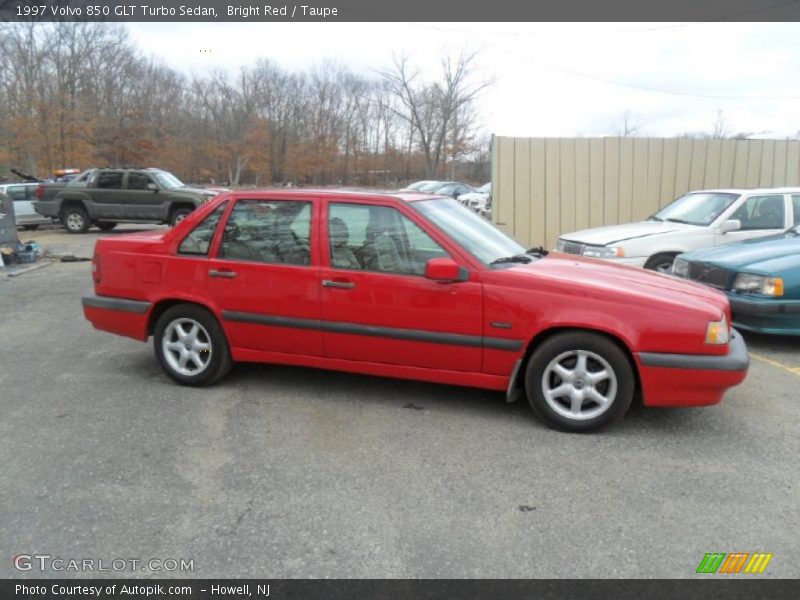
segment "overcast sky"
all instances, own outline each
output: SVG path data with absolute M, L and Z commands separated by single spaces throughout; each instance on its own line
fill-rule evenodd
M 535 136 L 578 136 L 613 135 L 619 129 L 623 113 L 628 109 L 641 124 L 643 135 L 670 136 L 687 132 L 711 130 L 720 110 L 734 132 L 756 132 L 758 137 L 795 137 L 800 127 L 800 24 L 692 23 L 547 24 L 445 23 L 209 23 L 202 24 L 132 23 L 127 27 L 144 52 L 190 74 L 219 66 L 234 69 L 266 56 L 287 68 L 305 69 L 325 58 L 335 59 L 366 75 L 390 64 L 392 53 L 404 52 L 433 77 L 440 56 L 466 48 L 478 51 L 480 76 L 493 78 L 495 82 L 480 101 L 486 132 L 504 135 Z

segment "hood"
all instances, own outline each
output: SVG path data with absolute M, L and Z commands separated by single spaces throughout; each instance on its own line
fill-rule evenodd
M 547 257 L 527 264 L 514 265 L 509 271 L 521 276 L 544 277 L 553 280 L 562 280 L 566 286 L 593 297 L 605 297 L 623 301 L 630 300 L 632 306 L 643 304 L 667 303 L 676 306 L 690 308 L 692 303 L 706 309 L 715 317 L 726 310 L 727 300 L 724 294 L 700 284 L 647 270 L 615 264 L 605 261 L 558 253 L 550 253 Z
M 781 269 L 792 267 L 796 269 L 800 267 L 800 236 L 792 233 L 785 233 L 765 238 L 759 238 L 722 246 L 699 250 L 681 256 L 687 260 L 695 262 L 707 262 L 731 270 L 743 271 L 748 270 L 762 270 L 768 273 Z
M 633 223 L 600 227 L 584 230 L 562 235 L 559 237 L 564 240 L 593 245 L 599 245 L 603 246 L 643 237 L 667 234 L 688 229 L 696 229 L 698 226 L 662 221 L 641 221 Z
M 222 192 L 201 188 L 191 187 L 180 187 L 169 191 L 178 192 L 182 192 L 189 193 L 211 197 L 215 196 Z

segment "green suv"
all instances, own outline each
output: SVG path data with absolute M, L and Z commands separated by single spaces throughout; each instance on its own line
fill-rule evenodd
M 102 230 L 112 230 L 118 222 L 136 223 L 165 223 L 173 226 L 196 208 L 217 195 L 216 191 L 187 187 L 178 178 L 166 171 L 158 169 L 120 169 L 102 168 L 85 171 L 68 183 L 42 183 L 35 192 L 34 210 L 44 216 L 60 220 L 68 233 L 84 233 L 94 224 Z

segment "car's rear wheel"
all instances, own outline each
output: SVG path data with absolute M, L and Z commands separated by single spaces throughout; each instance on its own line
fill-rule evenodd
M 75 234 L 86 233 L 89 229 L 91 224 L 87 213 L 83 207 L 79 206 L 68 206 L 62 210 L 61 219 L 63 226 L 68 233 Z
M 634 394 L 635 384 L 633 370 L 627 356 L 619 346 L 605 336 L 591 332 L 573 331 L 556 335 L 544 341 L 533 353 L 526 368 L 525 383 L 528 399 L 535 414 L 550 427 L 569 432 L 590 432 L 603 428 L 622 416 L 629 408 Z
M 102 231 L 110 231 L 114 229 L 117 225 L 117 223 L 115 222 L 99 222 L 98 224 L 97 222 L 97 227 Z
M 160 364 L 167 375 L 182 385 L 199 386 L 211 385 L 227 374 L 232 366 L 230 351 L 224 332 L 215 317 L 207 310 L 199 306 L 191 304 L 180 304 L 166 310 L 157 321 L 154 330 L 154 349 Z
M 170 226 L 173 227 L 175 226 L 188 216 L 193 210 L 189 208 L 179 208 L 174 210 L 171 216 L 170 221 Z
M 671 272 L 672 266 L 677 255 L 674 253 L 661 253 L 651 256 L 644 266 L 645 269 L 652 270 L 663 273 L 667 273 Z

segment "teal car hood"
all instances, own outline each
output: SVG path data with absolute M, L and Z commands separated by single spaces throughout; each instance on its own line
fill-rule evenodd
M 749 240 L 733 244 L 699 250 L 682 255 L 681 258 L 694 262 L 704 262 L 740 272 L 780 275 L 786 271 L 800 272 L 800 235 L 792 233 L 785 233 L 774 236 Z

